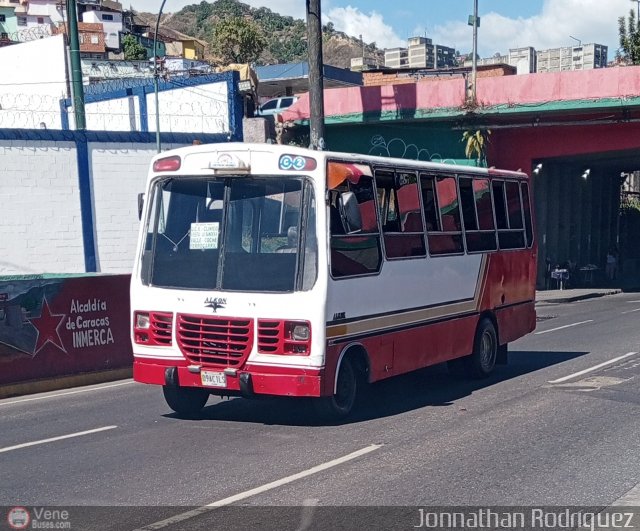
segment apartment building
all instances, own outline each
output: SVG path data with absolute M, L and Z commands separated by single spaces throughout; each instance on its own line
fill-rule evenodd
M 603 68 L 607 66 L 608 46 L 592 43 L 577 46 L 557 48 L 539 51 L 536 52 L 537 60 L 537 72 L 551 72 Z
M 377 57 L 369 56 L 364 56 L 360 57 L 351 58 L 350 65 L 350 70 L 353 71 L 360 72 L 380 68 L 381 63 Z
M 8 39 L 10 35 L 14 34 L 17 30 L 17 24 L 16 11 L 18 11 L 21 6 L 17 0 L 0 0 L 0 39 Z M 26 14 L 26 9 L 24 9 L 24 14 Z
M 84 11 L 82 14 L 82 22 L 94 24 L 102 24 L 104 31 L 104 42 L 107 49 L 112 50 L 120 50 L 120 33 L 123 29 L 123 20 L 122 5 L 118 2 L 110 0 L 101 0 L 100 4 L 87 3 Z
M 517 71 L 517 74 L 524 74 L 535 73 L 537 70 L 537 57 L 536 50 L 532 47 L 522 47 L 520 48 L 514 48 L 509 50 L 507 64 L 516 67 Z
M 385 67 L 390 68 L 419 68 L 430 69 L 451 67 L 455 66 L 455 49 L 433 43 L 432 39 L 424 37 L 413 37 L 408 40 L 408 48 L 399 47 L 385 50 Z
M 492 57 L 478 60 L 478 65 L 483 66 L 503 63 L 516 67 L 518 74 L 524 74 L 540 72 L 552 72 L 601 68 L 607 67 L 608 46 L 593 43 L 571 47 L 564 47 L 537 51 L 532 47 L 510 48 L 508 55 L 496 54 Z M 471 60 L 467 59 L 463 65 L 471 66 Z
M 398 47 L 396 48 L 385 49 L 385 67 L 390 68 L 405 68 L 409 66 L 408 54 L 408 50 L 405 48 Z
M 55 1 L 47 0 L 29 0 L 27 7 L 27 12 L 24 18 L 19 16 L 17 21 L 19 29 L 32 28 L 45 25 L 51 27 L 59 25 L 64 22 L 63 13 L 63 8 L 62 4 L 58 5 Z

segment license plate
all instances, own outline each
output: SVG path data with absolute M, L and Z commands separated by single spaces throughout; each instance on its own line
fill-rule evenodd
M 203 386 L 218 387 L 223 388 L 227 386 L 227 382 L 225 374 L 221 372 L 201 371 L 201 382 Z

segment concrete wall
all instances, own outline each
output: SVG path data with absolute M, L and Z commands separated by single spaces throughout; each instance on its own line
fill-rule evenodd
M 453 70 L 449 72 L 435 73 L 437 71 L 431 71 L 431 75 L 424 75 L 424 72 L 416 72 L 408 68 L 404 70 L 402 69 L 388 71 L 382 70 L 377 70 L 369 72 L 363 72 L 363 86 L 370 86 L 392 85 L 414 83 L 419 80 L 435 82 L 454 77 L 462 77 L 468 73 L 461 70 Z M 478 69 L 477 78 L 500 77 L 515 74 L 515 68 L 508 65 L 500 64 L 485 67 Z
M 0 160 L 3 170 L 0 182 L 1 214 L 0 233 L 0 274 L 13 273 L 35 273 L 47 271 L 76 272 L 83 271 L 83 254 L 82 241 L 77 229 L 80 224 L 80 208 L 75 144 L 71 142 L 16 140 L 0 140 Z
M 2 65 L 2 89 L 0 93 L 0 128 L 40 128 L 42 123 L 48 129 L 62 129 L 60 101 L 68 96 L 66 79 L 64 37 L 59 35 L 52 37 L 31 41 L 12 46 L 0 47 L 0 65 Z
M 242 103 L 237 91 L 238 75 L 236 71 L 190 78 L 176 77 L 160 83 L 158 97 L 159 106 L 160 132 L 182 133 L 233 134 L 240 125 L 242 114 Z M 133 79 L 128 81 L 131 86 L 127 86 L 120 80 L 105 82 L 105 86 L 112 89 L 100 91 L 101 87 L 92 86 L 85 89 L 85 108 L 87 128 L 91 130 L 156 132 L 156 109 L 154 88 L 151 79 Z M 71 99 L 66 99 L 60 105 L 64 108 L 62 120 L 64 129 L 75 129 L 75 118 Z
M 106 273 L 130 273 L 138 234 L 137 194 L 144 191 L 150 160 L 156 154 L 155 135 L 147 134 L 85 132 L 0 130 L 0 164 L 3 169 L 0 187 L 0 275 L 101 272 Z M 161 143 L 164 150 L 191 144 L 196 139 L 204 143 L 229 141 L 227 134 L 215 135 L 163 134 Z M 241 135 L 230 140 L 242 140 Z
M 139 226 L 137 207 L 137 194 L 144 191 L 150 160 L 156 153 L 154 145 L 138 143 L 125 143 L 93 142 L 88 144 L 89 162 L 93 200 L 97 268 L 99 272 L 118 273 L 130 273 L 132 266 Z M 164 145 L 164 149 L 178 148 L 181 144 Z M 84 262 L 80 261 L 77 266 L 84 267 Z
M 172 132 L 194 132 L 221 133 L 229 131 L 229 102 L 227 80 L 219 82 L 206 83 L 186 88 L 160 92 L 159 96 L 160 122 L 160 130 Z M 147 100 L 148 115 L 155 118 L 155 95 L 149 92 L 146 96 Z M 155 119 L 149 119 L 148 130 L 155 132 Z
M 129 275 L 73 276 L 56 277 L 34 275 L 0 278 L 0 397 L 73 385 L 84 385 L 102 380 L 125 377 L 130 370 L 132 359 L 129 325 Z
M 69 92 L 63 34 L 0 48 L 0 64 L 2 68 L 2 89 L 0 93 L 0 128 L 13 128 L 59 130 L 75 129 L 75 116 Z M 241 134 L 242 104 L 237 87 L 239 76 L 236 71 L 192 77 L 176 76 L 160 82 L 158 88 L 160 127 L 161 132 L 186 133 L 225 134 L 230 137 Z M 152 78 L 129 79 L 125 75 L 125 79 L 112 80 L 99 85 L 84 86 L 86 125 L 87 130 L 155 132 L 155 96 Z

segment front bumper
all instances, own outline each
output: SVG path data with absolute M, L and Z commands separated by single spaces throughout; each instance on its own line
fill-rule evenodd
M 270 367 L 247 364 L 234 375 L 226 375 L 227 384 L 225 388 L 202 386 L 200 373 L 190 371 L 187 365 L 176 361 L 166 362 L 136 358 L 133 365 L 133 376 L 135 381 L 148 384 L 206 388 L 216 395 L 241 395 L 245 396 L 260 395 L 303 397 L 317 397 L 321 396 L 324 369 L 316 369 L 280 367 Z M 225 368 L 217 367 L 203 367 L 203 370 L 222 372 Z M 169 382 L 167 379 L 167 374 L 171 374 Z

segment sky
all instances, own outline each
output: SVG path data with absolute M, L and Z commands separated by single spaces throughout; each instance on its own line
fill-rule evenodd
M 484 58 L 499 52 L 506 54 L 510 48 L 532 46 L 538 50 L 578 44 L 597 43 L 609 46 L 609 60 L 613 59 L 618 48 L 618 17 L 627 15 L 630 9 L 636 10 L 640 0 L 478 0 L 481 21 L 478 36 L 478 52 Z M 426 36 L 432 38 L 434 43 L 452 47 L 463 53 L 471 51 L 472 29 L 466 23 L 473 10 L 473 0 L 322 0 L 323 23 L 333 22 L 335 29 L 356 37 L 360 35 L 366 43 L 375 42 L 379 48 L 406 46 L 406 39 L 412 36 Z M 241 0 L 254 7 L 267 7 L 275 12 L 301 18 L 305 15 L 305 0 Z M 139 11 L 156 12 L 162 0 L 129 0 L 132 7 Z M 192 0 L 166 0 L 164 13 L 177 11 L 186 5 L 197 3 Z

